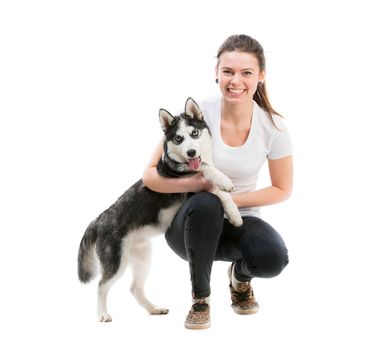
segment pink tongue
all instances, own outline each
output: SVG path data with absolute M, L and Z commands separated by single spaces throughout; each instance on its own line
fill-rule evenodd
M 198 158 L 193 158 L 188 161 L 189 165 L 190 168 L 194 170 L 197 170 L 199 168 L 200 164 L 200 159 Z

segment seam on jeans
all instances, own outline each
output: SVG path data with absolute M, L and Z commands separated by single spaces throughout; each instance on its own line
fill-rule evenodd
M 190 267 L 191 281 L 193 291 L 197 290 L 195 267 L 194 251 L 195 247 L 191 244 L 193 240 L 192 234 L 194 223 L 193 219 L 190 221 L 192 213 L 194 209 L 193 206 L 189 206 L 184 214 L 184 234 L 187 234 L 188 236 L 187 244 L 189 249 L 186 249 L 187 253 L 187 257 L 189 255 L 190 259 L 189 260 Z M 209 289 L 201 293 L 197 293 L 198 295 L 202 295 L 205 297 L 210 295 L 210 289 L 208 285 Z M 220 213 L 223 218 L 224 211 L 220 201 Z M 216 243 L 216 250 L 218 249 L 219 237 Z M 210 195 L 215 196 L 217 201 L 219 201 L 219 198 L 213 194 L 207 193 Z M 212 260 L 215 261 L 215 255 Z M 192 230 L 190 230 L 190 226 L 192 226 Z
M 188 239 L 188 246 L 186 247 L 187 257 L 188 259 L 191 277 L 192 287 L 192 291 L 194 292 L 196 286 L 195 285 L 195 273 L 194 264 L 193 253 L 194 255 L 191 245 L 189 227 L 189 219 L 190 219 L 189 215 L 186 215 L 185 226 L 184 228 L 186 232 Z
M 190 257 L 190 262 L 189 260 L 192 286 L 192 290 L 195 295 L 196 298 L 208 297 L 210 294 L 210 290 L 203 292 L 197 291 L 196 277 L 195 270 L 194 250 L 191 244 L 191 237 L 192 239 L 189 229 L 189 221 L 190 217 L 188 217 L 188 222 L 186 222 L 185 229 L 187 231 L 188 239 L 188 248 L 189 248 L 187 253 Z

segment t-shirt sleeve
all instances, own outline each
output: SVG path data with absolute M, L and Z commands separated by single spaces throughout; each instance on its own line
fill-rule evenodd
M 274 160 L 286 157 L 293 153 L 293 149 L 291 139 L 288 131 L 286 127 L 281 120 L 274 119 L 279 129 L 275 129 L 271 138 L 270 146 L 269 148 L 268 159 Z M 281 119 L 280 117 L 277 118 Z

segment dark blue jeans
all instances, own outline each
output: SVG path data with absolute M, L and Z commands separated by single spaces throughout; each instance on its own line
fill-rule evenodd
M 243 217 L 243 227 L 235 227 L 224 218 L 222 205 L 217 196 L 207 192 L 201 192 L 193 195 L 185 202 L 176 215 L 165 235 L 168 244 L 180 257 L 189 262 L 192 290 L 196 298 L 202 298 L 210 295 L 210 278 L 212 266 L 214 260 L 235 262 L 235 276 L 240 281 L 248 281 L 255 277 L 261 277 L 265 278 L 277 276 L 288 263 L 288 252 L 284 242 L 281 237 L 268 223 L 257 217 Z

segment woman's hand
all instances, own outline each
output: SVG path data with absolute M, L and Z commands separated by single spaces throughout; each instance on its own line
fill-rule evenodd
M 205 178 L 202 172 L 200 172 L 190 177 L 186 178 L 186 181 L 187 179 L 190 190 L 190 192 L 194 192 L 209 191 L 214 187 L 212 183 Z

